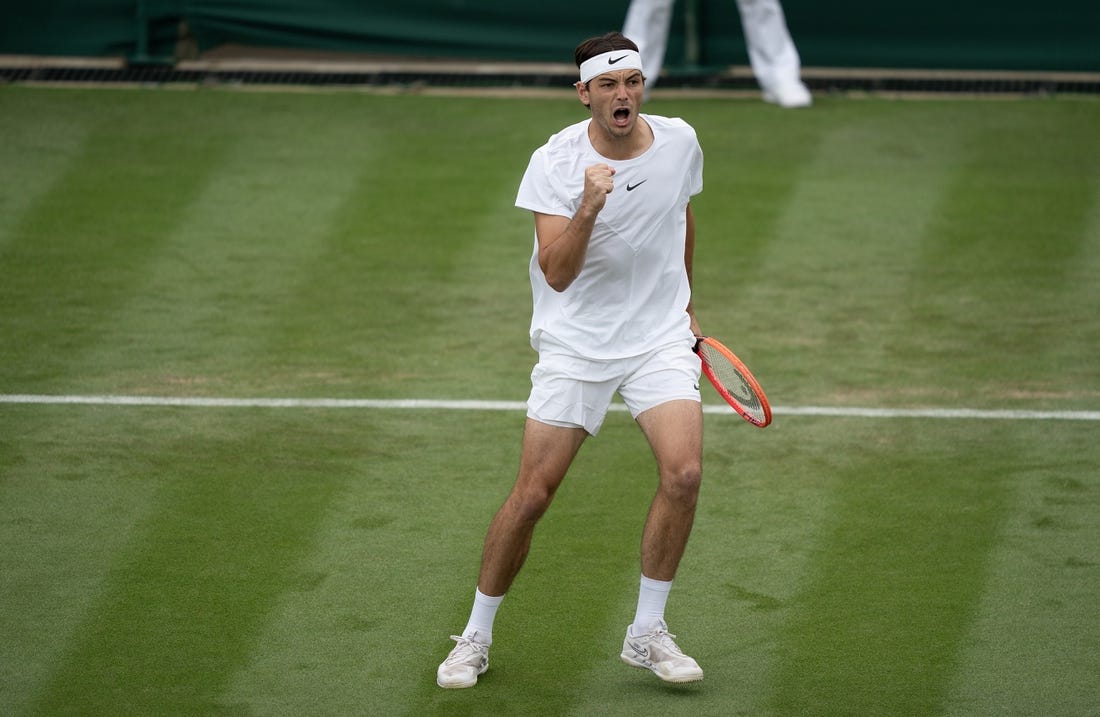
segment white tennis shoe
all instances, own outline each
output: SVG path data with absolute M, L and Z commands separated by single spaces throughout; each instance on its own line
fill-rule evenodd
M 620 657 L 627 664 L 635 667 L 652 670 L 663 681 L 677 683 L 697 681 L 703 679 L 703 671 L 694 659 L 684 654 L 674 641 L 674 636 L 667 631 L 667 625 L 661 621 L 655 628 L 642 636 L 633 636 L 629 625 Z
M 763 90 L 763 98 L 765 102 L 775 104 L 783 108 L 801 108 L 813 106 L 812 96 L 807 87 L 799 80 L 779 82 Z
M 458 643 L 437 670 L 437 684 L 444 688 L 464 688 L 473 686 L 477 683 L 478 677 L 488 669 L 488 655 L 489 645 L 478 641 L 476 632 L 472 637 L 468 638 L 455 635 L 450 637 Z

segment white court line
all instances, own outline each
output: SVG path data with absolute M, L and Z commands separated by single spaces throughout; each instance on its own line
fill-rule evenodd
M 512 401 L 407 399 L 269 398 L 171 397 L 111 395 L 54 395 L 0 394 L 0 404 L 81 405 L 241 408 L 321 408 L 471 410 L 488 411 L 521 411 L 526 409 L 526 402 Z M 920 418 L 943 419 L 1100 421 L 1100 411 L 1079 411 L 991 410 L 959 408 L 919 408 L 913 409 L 807 406 L 773 406 L 773 415 L 780 416 L 853 417 L 860 418 Z M 734 414 L 726 405 L 704 405 L 704 412 L 710 414 Z M 611 410 L 627 410 L 623 404 L 613 404 Z

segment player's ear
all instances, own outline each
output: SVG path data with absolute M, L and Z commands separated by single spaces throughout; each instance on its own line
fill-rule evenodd
M 578 93 L 578 96 L 581 102 L 586 108 L 590 108 L 589 97 L 589 89 L 587 84 L 579 81 L 575 83 L 575 87 Z

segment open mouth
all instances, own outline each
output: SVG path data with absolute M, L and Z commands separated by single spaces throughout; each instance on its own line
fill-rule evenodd
M 629 108 L 625 107 L 618 107 L 613 112 L 613 118 L 616 124 L 623 126 L 629 123 L 631 116 L 631 112 Z

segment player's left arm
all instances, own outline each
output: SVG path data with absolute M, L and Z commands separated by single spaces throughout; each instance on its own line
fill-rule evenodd
M 693 298 L 693 260 L 695 244 L 695 224 L 690 202 L 686 208 L 686 220 L 685 253 L 684 259 L 686 272 Z M 686 309 L 690 319 L 691 329 L 694 335 L 698 336 L 702 335 L 693 307 L 693 299 L 689 297 L 689 302 Z

